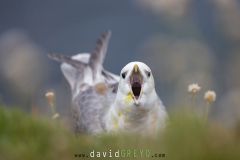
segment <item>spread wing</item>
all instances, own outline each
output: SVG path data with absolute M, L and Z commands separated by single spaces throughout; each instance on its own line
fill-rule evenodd
M 114 97 L 115 99 L 119 78 L 120 77 L 108 71 L 103 68 L 103 63 L 105 58 L 110 37 L 111 37 L 111 32 L 109 31 L 104 33 L 103 33 L 97 41 L 96 49 L 91 53 L 81 53 L 71 57 L 66 56 L 57 54 L 50 54 L 49 58 L 62 63 L 61 69 L 65 77 L 70 85 L 72 92 L 72 111 L 74 128 L 76 132 L 93 133 L 91 134 L 100 133 L 104 130 L 103 118 L 106 112 L 109 108 L 113 102 Z
M 109 31 L 104 33 L 103 33 L 97 41 L 95 49 L 92 53 L 89 62 L 89 64 L 93 72 L 93 78 L 95 78 L 102 72 L 103 66 L 102 66 L 106 55 L 109 42 L 111 35 L 111 31 Z

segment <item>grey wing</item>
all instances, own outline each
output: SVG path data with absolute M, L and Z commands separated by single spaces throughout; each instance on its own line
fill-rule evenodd
M 83 67 L 86 67 L 87 64 L 83 62 L 77 61 L 79 60 L 71 59 L 73 58 L 65 55 L 59 54 L 50 53 L 52 54 L 48 54 L 48 57 L 53 60 L 57 61 L 61 63 L 63 63 L 72 64 L 70 65 L 81 71 L 85 68 Z
M 65 77 L 68 81 L 71 87 L 72 93 L 72 111 L 74 128 L 76 132 L 88 133 L 95 134 L 100 133 L 104 131 L 104 126 L 103 119 L 105 114 L 109 108 L 115 98 L 119 80 L 119 76 L 109 72 L 103 68 L 104 57 L 105 58 L 110 37 L 111 37 L 111 32 L 110 31 L 103 33 L 97 41 L 96 49 L 90 54 L 80 54 L 70 57 L 62 55 L 58 55 L 50 54 L 49 57 L 54 60 L 62 63 L 61 68 L 63 73 Z M 104 84 L 106 88 L 106 92 L 103 94 L 99 94 L 96 90 L 96 86 L 99 82 Z
M 70 84 L 73 95 L 77 94 L 76 93 L 77 88 L 83 84 L 83 83 L 87 83 L 90 81 L 84 81 L 84 79 L 91 79 L 95 82 L 101 81 L 101 78 L 103 78 L 106 84 L 111 86 L 116 84 L 119 80 L 119 76 L 116 75 L 105 70 L 102 65 L 103 65 L 104 59 L 106 55 L 109 42 L 111 35 L 111 31 L 108 31 L 101 34 L 100 38 L 98 38 L 96 46 L 94 50 L 91 54 L 87 53 L 81 53 L 71 57 L 65 55 L 55 54 L 50 54 L 47 56 L 51 59 L 62 63 L 61 68 L 64 75 Z M 89 70 L 91 70 L 91 73 L 89 73 Z
M 76 94 L 77 92 L 77 90 L 82 83 L 84 77 L 83 74 L 85 69 L 87 68 L 88 64 L 84 62 L 65 55 L 57 54 L 55 54 L 51 53 L 53 54 L 48 54 L 48 56 L 49 58 L 58 62 L 62 63 L 61 65 L 61 69 L 64 76 L 68 82 L 71 88 L 72 94 L 72 96 Z M 82 54 L 80 54 L 81 56 L 82 58 Z
M 113 100 L 116 95 L 111 88 L 108 88 L 105 94 L 99 94 L 94 87 L 89 86 L 86 90 L 80 93 L 73 101 L 72 112 L 73 117 L 74 129 L 76 133 L 82 133 L 97 134 L 102 133 L 106 130 L 105 129 L 104 117 L 111 104 L 113 103 Z
M 103 68 L 102 67 L 107 51 L 108 45 L 111 35 L 111 31 L 108 31 L 101 34 L 100 38 L 98 38 L 95 49 L 94 50 L 91 55 L 89 62 L 89 64 L 92 69 L 94 77 L 99 73 L 101 72 Z

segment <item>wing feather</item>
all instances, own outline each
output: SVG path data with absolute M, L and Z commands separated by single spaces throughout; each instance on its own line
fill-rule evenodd
M 90 67 L 92 68 L 93 72 L 94 79 L 95 79 L 95 75 L 100 74 L 101 74 L 102 66 L 106 55 L 109 42 L 111 35 L 111 31 L 109 31 L 102 33 L 102 34 L 98 40 L 97 41 L 95 50 L 92 53 L 89 62 Z
M 86 67 L 87 64 L 74 59 L 72 59 L 72 57 L 60 54 L 56 54 L 52 53 L 47 55 L 49 56 L 48 57 L 51 59 L 61 63 L 66 63 L 72 66 L 77 69 L 81 70 L 85 67 Z

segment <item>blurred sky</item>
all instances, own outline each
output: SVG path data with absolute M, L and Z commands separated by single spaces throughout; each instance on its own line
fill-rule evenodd
M 1 21 L 0 28 L 0 33 L 6 32 L 10 29 L 18 29 L 22 30 L 37 44 L 46 51 L 58 52 L 68 54 L 74 54 L 79 52 L 90 51 L 94 48 L 95 42 L 100 33 L 109 29 L 111 29 L 113 33 L 106 62 L 106 67 L 116 72 L 127 62 L 136 58 L 137 56 L 137 50 L 144 41 L 147 38 L 156 32 L 160 31 L 158 17 L 152 15 L 142 10 L 134 4 L 134 1 L 119 1 L 105 0 L 101 1 L 87 0 L 75 0 L 71 1 L 55 0 L 48 1 L 46 0 L 41 1 L 25 0 L 21 1 L 21 3 L 16 3 L 16 1 L 2 1 L 0 7 L 0 17 Z
M 68 99 L 59 103 L 64 106 L 69 103 L 69 90 L 60 71 L 58 64 L 47 59 L 47 53 L 53 52 L 71 55 L 82 52 L 91 52 L 95 46 L 96 38 L 104 31 L 111 29 L 113 33 L 105 63 L 105 68 L 118 74 L 123 66 L 130 61 L 137 60 L 145 62 L 152 68 L 155 74 L 158 92 L 167 106 L 173 106 L 180 103 L 178 99 L 182 99 L 187 87 L 188 83 L 197 82 L 204 86 L 205 90 L 209 88 L 217 91 L 219 97 L 226 98 L 233 93 L 238 93 L 240 86 L 238 71 L 239 67 L 240 35 L 240 14 L 239 10 L 240 4 L 239 0 L 231 0 L 227 1 L 221 0 L 150 0 L 123 0 L 119 1 L 109 0 L 74 0 L 70 1 L 58 0 L 24 0 L 20 1 L 8 0 L 0 0 L 0 61 L 1 65 L 0 80 L 0 102 L 13 105 L 20 104 L 37 104 L 43 97 L 43 93 L 48 89 L 53 89 L 59 92 L 60 99 Z

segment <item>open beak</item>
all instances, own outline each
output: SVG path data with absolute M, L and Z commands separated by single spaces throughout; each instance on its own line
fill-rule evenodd
M 138 66 L 139 65 L 135 64 L 132 72 L 130 76 L 130 83 L 132 91 L 133 94 L 136 100 L 138 99 L 141 93 L 143 80 L 143 76 L 142 76 Z

